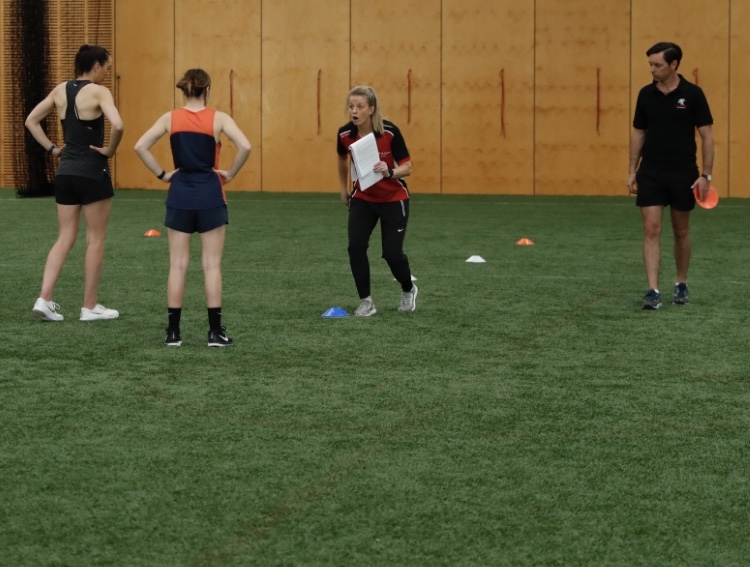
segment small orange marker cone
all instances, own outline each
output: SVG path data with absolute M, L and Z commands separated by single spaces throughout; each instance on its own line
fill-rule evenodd
M 160 232 L 158 230 L 154 229 L 149 229 L 151 230 L 147 230 L 144 236 L 149 237 L 156 237 L 161 236 Z
M 534 243 L 531 239 L 527 238 L 520 238 L 516 243 L 516 245 L 522 245 L 527 246 L 534 245 Z

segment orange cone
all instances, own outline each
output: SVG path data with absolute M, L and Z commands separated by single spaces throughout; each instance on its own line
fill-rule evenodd
M 149 237 L 156 237 L 161 236 L 160 232 L 158 230 L 154 229 L 149 229 L 151 230 L 147 230 L 144 236 Z
M 527 246 L 534 245 L 534 243 L 531 239 L 527 238 L 520 238 L 516 243 L 516 245 L 522 245 Z

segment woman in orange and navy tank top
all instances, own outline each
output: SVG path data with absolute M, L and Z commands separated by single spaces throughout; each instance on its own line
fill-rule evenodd
M 170 185 L 167 197 L 165 225 L 168 229 L 170 256 L 170 268 L 167 286 L 168 306 L 168 324 L 165 340 L 166 346 L 180 346 L 182 342 L 180 324 L 185 282 L 190 253 L 190 241 L 193 233 L 199 232 L 201 240 L 203 269 L 209 321 L 208 346 L 215 347 L 229 346 L 233 344 L 221 323 L 222 284 L 221 265 L 228 215 L 224 185 L 232 180 L 247 160 L 251 150 L 250 142 L 229 115 L 206 107 L 211 87 L 210 76 L 201 69 L 189 69 L 176 86 L 184 93 L 185 107 L 165 113 L 136 143 L 135 150 L 141 159 L 157 178 Z M 165 134 L 169 135 L 175 169 L 167 172 L 161 167 L 149 149 Z M 219 162 L 222 133 L 238 148 L 232 164 L 228 170 L 219 170 Z

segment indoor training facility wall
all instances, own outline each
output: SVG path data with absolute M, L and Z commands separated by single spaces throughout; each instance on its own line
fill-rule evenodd
M 347 91 L 355 84 L 370 84 L 377 90 L 385 115 L 403 129 L 415 170 L 407 182 L 414 193 L 625 196 L 633 105 L 639 89 L 651 80 L 645 50 L 657 41 L 674 41 L 684 48 L 681 74 L 705 89 L 715 120 L 716 156 L 713 182 L 721 196 L 750 197 L 750 161 L 745 156 L 750 145 L 750 118 L 743 95 L 750 86 L 750 67 L 743 60 L 750 47 L 750 3 L 745 0 L 503 0 L 318 0 L 109 0 L 112 4 L 115 97 L 127 129 L 114 163 L 116 187 L 164 189 L 131 150 L 136 140 L 161 114 L 183 103 L 174 83 L 188 67 L 204 67 L 213 78 L 211 105 L 231 114 L 254 145 L 249 163 L 227 189 L 272 192 L 301 191 L 338 193 L 335 145 L 336 129 L 347 121 L 344 109 Z M 154 148 L 162 166 L 170 162 L 167 138 Z M 234 153 L 230 143 L 223 144 L 227 166 Z M 71 3 L 99 0 L 67 0 Z

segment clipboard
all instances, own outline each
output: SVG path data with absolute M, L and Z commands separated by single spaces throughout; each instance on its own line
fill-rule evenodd
M 359 180 L 360 190 L 364 191 L 385 177 L 382 174 L 373 171 L 373 167 L 380 161 L 380 156 L 375 137 L 373 133 L 370 133 L 350 145 L 350 149 L 357 180 Z

